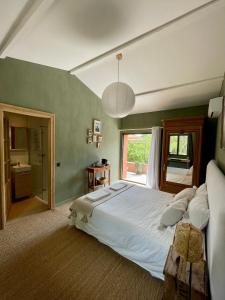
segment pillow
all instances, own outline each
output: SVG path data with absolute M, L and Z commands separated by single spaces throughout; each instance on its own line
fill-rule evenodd
M 208 200 L 208 194 L 206 184 L 205 183 L 203 184 L 198 188 L 197 188 L 196 192 L 196 196 L 201 196 L 202 195 L 206 197 L 207 197 Z
M 189 201 L 187 197 L 185 197 L 178 200 L 166 208 L 161 217 L 160 221 L 160 225 L 167 226 L 171 226 L 177 223 L 183 216 L 184 212 L 185 212 Z
M 174 199 L 175 201 L 182 198 L 188 198 L 189 202 L 195 195 L 196 191 L 196 187 L 191 187 L 193 188 L 186 188 L 182 190 L 182 191 L 175 195 Z
M 190 222 L 196 227 L 202 230 L 205 228 L 208 223 L 209 217 L 209 209 L 208 205 L 207 196 L 200 194 L 201 195 L 196 195 L 192 200 L 189 205 L 188 211 L 189 215 Z

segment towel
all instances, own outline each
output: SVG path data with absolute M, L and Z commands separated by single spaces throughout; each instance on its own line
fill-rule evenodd
M 112 190 L 117 191 L 125 187 L 126 186 L 128 185 L 124 183 L 116 183 L 110 186 L 111 191 Z
M 75 199 L 70 207 L 71 214 L 70 214 L 69 218 L 75 218 L 79 215 L 78 214 L 82 216 L 82 221 L 87 222 L 88 222 L 88 217 L 91 217 L 94 209 L 97 206 L 111 199 L 121 193 L 134 186 L 131 184 L 123 186 L 125 187 L 117 191 L 110 190 L 110 188 L 105 188 L 101 190 L 103 196 L 103 194 L 108 195 L 96 200 L 91 200 L 87 198 L 88 195 L 85 195 L 77 199 Z M 89 194 L 89 196 L 94 193 L 96 192 L 93 192 Z M 100 194 L 101 193 L 97 194 L 100 195 Z
M 94 192 L 87 194 L 86 197 L 88 200 L 95 201 L 99 200 L 105 197 L 110 195 L 110 191 L 102 189 L 100 190 L 98 190 Z

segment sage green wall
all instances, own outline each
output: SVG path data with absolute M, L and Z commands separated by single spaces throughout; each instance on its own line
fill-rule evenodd
M 218 121 L 217 132 L 216 149 L 216 161 L 222 171 L 225 173 L 225 149 L 221 149 L 221 139 L 222 127 L 221 129 L 222 116 L 220 116 Z M 222 96 L 225 96 L 225 82 L 223 82 L 223 85 L 221 93 Z
M 121 129 L 131 129 L 146 128 L 150 128 L 154 126 L 161 126 L 162 124 L 161 120 L 166 119 L 178 117 L 184 117 L 202 115 L 207 116 L 208 108 L 207 104 L 203 106 L 199 106 L 186 108 L 171 110 L 169 110 L 153 112 L 138 114 L 131 115 L 127 117 L 122 119 L 121 124 Z
M 60 202 L 74 196 L 80 195 L 86 192 L 86 186 L 87 184 L 85 168 L 93 162 L 102 158 L 107 158 L 111 162 L 112 168 L 112 180 L 118 179 L 119 165 L 119 133 L 120 121 L 110 118 L 103 112 L 99 98 L 94 94 L 77 78 L 64 71 L 40 65 L 9 58 L 5 59 L 0 59 L 0 102 L 55 113 L 56 117 L 56 161 L 61 163 L 61 167 L 56 167 L 56 202 Z M 93 119 L 99 119 L 102 123 L 103 142 L 101 148 L 97 149 L 95 144 L 86 144 L 86 137 L 87 129 L 92 127 Z

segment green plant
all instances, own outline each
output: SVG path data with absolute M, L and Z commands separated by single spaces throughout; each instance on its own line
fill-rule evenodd
M 142 174 L 143 172 L 144 163 L 142 162 L 135 162 L 136 172 L 136 174 Z
M 129 140 L 128 145 L 128 155 L 127 160 L 130 162 L 148 163 L 149 154 L 151 142 L 151 139 L 152 135 L 150 134 L 145 134 L 141 135 L 135 135 L 137 136 L 136 139 L 133 139 Z

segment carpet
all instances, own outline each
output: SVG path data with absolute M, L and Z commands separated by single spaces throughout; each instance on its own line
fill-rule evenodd
M 12 222 L 7 223 L 5 230 L 0 231 L 0 298 L 6 300 L 17 300 L 36 299 L 43 300 L 47 299 L 76 300 L 96 300 L 123 300 L 162 299 L 163 287 L 163 282 L 150 276 L 150 274 L 135 264 L 122 257 L 111 249 L 97 241 L 96 239 L 75 228 L 68 225 L 68 213 L 69 203 L 60 206 L 53 211 L 44 211 L 17 219 Z

